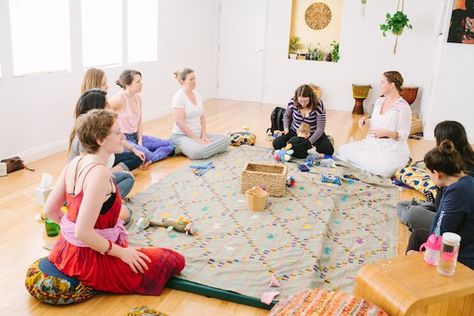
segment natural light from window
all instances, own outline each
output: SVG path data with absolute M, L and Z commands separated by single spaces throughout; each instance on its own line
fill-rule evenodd
M 70 40 L 69 1 L 59 0 L 9 0 L 12 41 L 13 65 L 14 75 L 22 75 L 34 73 L 61 71 L 70 71 L 71 66 L 70 53 Z
M 83 66 L 88 67 L 121 64 L 123 60 L 122 53 L 122 1 L 118 0 L 82 0 L 82 36 Z
M 128 53 L 128 63 L 151 61 L 156 61 L 157 59 L 158 22 L 158 0 L 128 0 Z

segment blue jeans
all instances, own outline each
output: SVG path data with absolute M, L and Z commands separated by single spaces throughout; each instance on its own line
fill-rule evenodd
M 135 180 L 135 179 L 132 173 L 127 171 L 123 171 L 119 172 L 115 172 L 112 174 L 114 179 L 115 184 L 116 184 L 121 197 L 124 198 L 126 197 L 133 187 Z

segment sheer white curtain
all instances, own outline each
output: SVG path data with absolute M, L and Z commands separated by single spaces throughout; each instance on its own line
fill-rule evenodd
M 22 75 L 32 73 L 60 71 L 70 71 L 71 66 L 70 49 L 69 1 L 61 0 L 10 0 L 9 4 L 11 25 L 13 62 L 14 75 Z
M 127 14 L 128 18 L 128 59 L 129 63 L 149 61 L 157 61 L 158 23 L 158 0 L 127 0 L 128 10 Z
M 120 64 L 123 62 L 122 45 L 123 40 L 122 23 L 122 1 L 118 0 L 82 0 L 82 38 L 83 66 L 88 67 Z

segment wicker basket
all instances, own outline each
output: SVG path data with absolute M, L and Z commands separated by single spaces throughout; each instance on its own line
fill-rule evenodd
M 288 173 L 286 165 L 263 164 L 253 163 L 247 163 L 241 175 L 241 193 L 245 193 L 249 189 L 255 186 L 263 186 L 270 196 L 283 196 L 285 192 L 286 186 L 287 173 Z
M 416 114 L 413 111 L 412 116 L 412 120 L 410 134 L 414 134 L 423 132 L 423 124 L 422 120 L 418 118 Z

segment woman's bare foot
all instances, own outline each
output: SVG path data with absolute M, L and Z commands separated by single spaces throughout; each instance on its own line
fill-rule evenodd
M 152 162 L 150 161 L 146 161 L 148 162 L 144 162 L 141 166 L 142 169 L 146 169 Z

